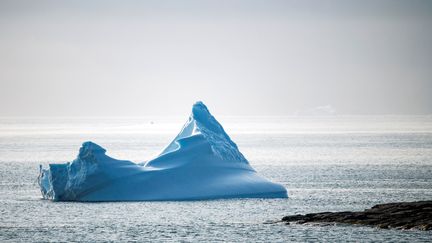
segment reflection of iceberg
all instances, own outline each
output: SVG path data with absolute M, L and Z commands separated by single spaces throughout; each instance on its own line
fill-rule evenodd
M 186 200 L 224 198 L 256 197 L 263 198 L 282 198 L 287 197 L 287 192 L 283 186 L 271 182 L 259 176 L 238 149 L 235 143 L 231 140 L 222 127 L 209 112 L 203 103 L 197 102 L 193 107 L 191 116 L 175 139 L 163 151 L 159 156 L 143 165 L 139 165 L 129 161 L 113 159 L 105 154 L 105 149 L 91 142 L 85 142 L 80 149 L 78 157 L 70 163 L 62 164 L 50 164 L 48 169 L 41 169 L 39 180 L 42 194 L 45 199 L 72 201 L 122 201 L 145 200 Z

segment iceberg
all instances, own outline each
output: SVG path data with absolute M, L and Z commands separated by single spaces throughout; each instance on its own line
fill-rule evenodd
M 230 198 L 284 198 L 288 197 L 287 191 L 282 185 L 273 183 L 257 174 L 232 140 L 202 102 L 198 102 L 193 105 L 192 113 L 180 132 L 168 146 L 155 158 L 145 163 L 140 164 L 125 160 L 117 160 L 106 155 L 106 150 L 93 142 L 87 142 L 83 143 L 76 160 L 63 164 L 49 164 L 49 168 L 45 169 L 41 166 L 38 180 L 43 198 L 55 201 L 78 201 L 89 202 L 112 201 L 135 201 L 196 200 Z

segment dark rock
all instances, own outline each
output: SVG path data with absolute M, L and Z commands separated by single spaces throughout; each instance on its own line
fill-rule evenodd
M 432 230 L 432 201 L 420 201 L 418 202 L 406 202 L 382 204 L 373 206 L 372 208 L 357 212 L 352 212 L 348 211 L 342 212 L 332 212 L 312 213 L 304 215 L 294 215 L 282 217 L 282 220 L 288 224 L 291 222 L 302 224 L 307 223 L 342 223 L 364 225 L 375 226 L 379 228 L 413 229 L 428 230 Z

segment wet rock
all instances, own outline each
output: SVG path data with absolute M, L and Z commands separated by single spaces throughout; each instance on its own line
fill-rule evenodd
M 383 204 L 376 205 L 369 209 L 362 211 L 353 212 L 349 211 L 341 212 L 332 212 L 312 213 L 304 215 L 296 215 L 286 216 L 282 218 L 282 221 L 287 223 L 292 222 L 301 224 L 310 223 L 341 223 L 373 226 L 386 229 L 390 228 L 401 229 L 409 229 L 432 230 L 432 201 L 420 201 L 416 202 L 403 202 Z

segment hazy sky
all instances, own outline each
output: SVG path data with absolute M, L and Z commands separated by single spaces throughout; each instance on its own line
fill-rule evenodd
M 127 116 L 188 114 L 194 100 L 202 100 L 213 110 L 225 115 L 288 115 L 324 106 L 341 114 L 432 114 L 432 1 L 377 1 L 270 1 L 201 0 L 191 1 L 0 1 L 0 116 Z

